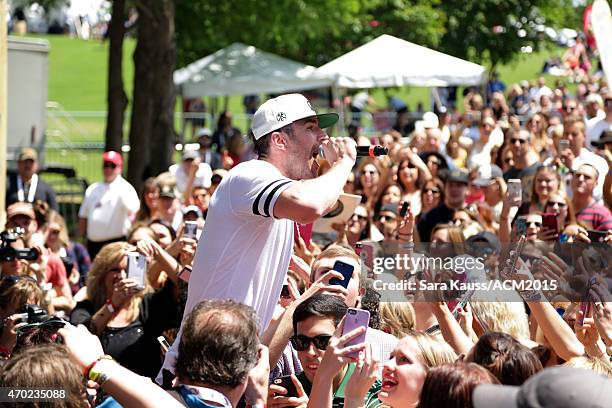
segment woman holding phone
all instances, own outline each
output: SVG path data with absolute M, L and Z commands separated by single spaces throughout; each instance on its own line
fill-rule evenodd
M 150 357 L 159 354 L 159 346 L 156 339 L 165 330 L 177 327 L 179 323 L 178 304 L 173 289 L 177 283 L 176 273 L 169 271 L 169 278 L 164 287 L 157 291 L 138 289 L 142 283 L 129 277 L 128 264 L 128 254 L 138 249 L 125 242 L 116 242 L 103 247 L 94 260 L 87 278 L 86 299 L 78 303 L 70 317 L 71 323 L 75 325 L 84 324 L 91 332 L 99 337 L 106 354 L 110 355 L 123 366 L 141 375 L 154 377 L 161 366 L 161 360 Z M 157 259 L 156 254 L 162 249 L 148 241 L 149 246 L 145 249 L 146 245 L 140 244 L 142 255 L 146 252 Z

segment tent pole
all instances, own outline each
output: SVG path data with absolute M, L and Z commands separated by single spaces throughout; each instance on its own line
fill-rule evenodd
M 332 101 L 338 99 L 339 102 L 337 108 L 337 112 L 339 116 L 338 122 L 336 126 L 338 134 L 338 136 L 344 136 L 345 124 L 345 116 L 344 93 L 335 83 L 332 87 Z

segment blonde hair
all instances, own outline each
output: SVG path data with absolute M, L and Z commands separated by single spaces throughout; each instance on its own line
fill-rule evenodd
M 385 331 L 399 338 L 405 337 L 410 331 L 414 329 L 414 312 L 409 302 L 380 302 L 380 308 L 381 328 Z
M 33 299 L 34 304 L 40 304 L 43 299 L 43 293 L 37 283 L 26 278 L 24 278 L 10 284 L 8 281 L 3 281 L 0 287 L 0 308 L 5 312 L 13 313 L 17 311 L 17 309 L 28 303 Z
M 410 331 L 406 337 L 412 337 L 416 342 L 420 352 L 419 356 L 424 366 L 430 368 L 444 364 L 451 364 L 455 362 L 458 357 L 448 343 L 424 332 L 414 331 Z
M 105 277 L 109 270 L 118 265 L 128 252 L 134 251 L 136 249 L 126 242 L 115 242 L 104 246 L 94 259 L 87 277 L 86 287 L 87 297 L 93 304 L 95 310 L 98 310 L 105 303 L 107 295 L 107 289 L 105 285 Z M 128 307 L 128 317 L 131 321 L 135 320 L 139 313 L 140 304 L 145 293 L 143 291 L 133 296 Z
M 482 326 L 485 331 L 506 333 L 519 340 L 524 339 L 530 339 L 528 317 L 525 310 L 524 304 L 520 302 L 477 301 L 470 302 L 475 317 Z
M 64 218 L 61 214 L 54 210 L 49 210 L 47 218 L 46 228 L 49 228 L 50 224 L 54 223 L 58 224 L 59 228 L 59 232 L 58 236 L 59 240 L 65 247 L 69 247 L 70 243 L 69 237 L 68 235 L 67 226 Z
M 569 360 L 561 365 L 566 367 L 587 369 L 601 375 L 607 376 L 608 378 L 612 378 L 612 364 L 607 357 L 591 357 L 581 356 L 579 357 L 574 357 Z

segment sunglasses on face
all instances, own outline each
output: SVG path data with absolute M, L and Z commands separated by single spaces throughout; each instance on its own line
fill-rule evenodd
M 117 167 L 114 163 L 104 163 L 103 166 L 103 168 L 107 168 L 114 169 Z
M 510 140 L 511 144 L 516 144 L 518 141 L 521 145 L 527 142 L 525 141 L 527 140 L 517 138 L 514 138 Z
M 527 227 L 529 227 L 533 225 L 538 228 L 539 228 L 543 225 L 541 224 L 543 223 L 534 221 L 529 222 L 530 221 L 526 222 Z
M 580 176 L 584 177 L 585 180 L 593 180 L 593 177 L 589 175 L 588 174 L 575 172 L 574 175 L 577 179 L 581 177 Z
M 296 335 L 291 337 L 291 342 L 294 348 L 298 351 L 304 351 L 309 348 L 311 343 L 319 350 L 326 350 L 329 341 L 332 336 L 330 335 L 319 335 L 314 337 L 310 337 L 303 335 Z
M 424 193 L 431 193 L 435 195 L 440 193 L 440 190 L 436 188 L 426 188 L 428 189 L 424 189 Z
M 380 214 L 382 215 L 379 215 L 375 218 L 379 221 L 386 220 L 395 220 L 396 218 L 396 216 L 395 215 L 385 214 Z

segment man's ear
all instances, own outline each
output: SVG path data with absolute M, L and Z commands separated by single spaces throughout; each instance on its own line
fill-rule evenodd
M 271 147 L 272 147 L 276 150 L 286 151 L 287 149 L 287 143 L 288 141 L 286 135 L 282 132 L 274 131 L 276 132 L 272 132 L 270 142 Z

